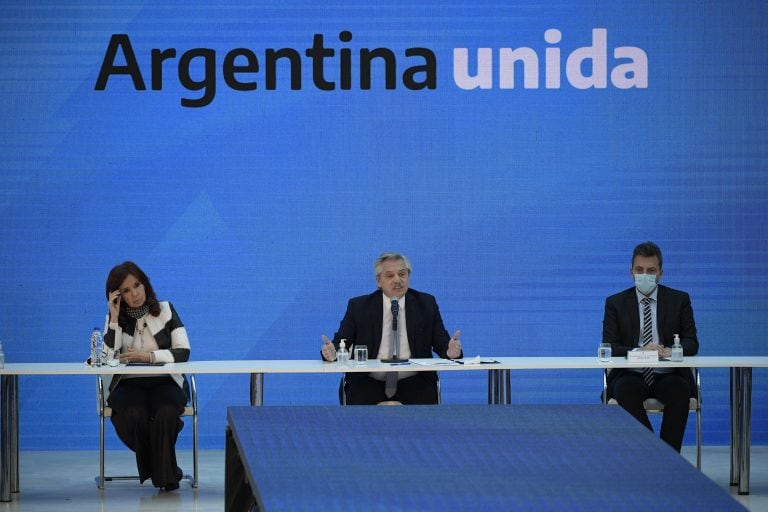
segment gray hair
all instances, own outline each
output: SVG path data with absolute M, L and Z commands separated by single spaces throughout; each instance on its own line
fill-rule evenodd
M 410 262 L 407 257 L 399 253 L 393 252 L 384 252 L 378 256 L 374 264 L 374 273 L 377 278 L 382 272 L 382 262 L 389 260 L 398 260 L 402 261 L 405 265 L 407 269 L 409 274 L 412 272 L 412 266 Z

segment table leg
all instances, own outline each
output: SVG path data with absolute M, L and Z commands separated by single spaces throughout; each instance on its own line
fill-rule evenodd
M 18 476 L 18 375 L 1 375 L 0 380 L 0 399 L 2 403 L 0 413 L 0 445 L 2 449 L 0 475 L 0 501 L 5 502 L 11 501 L 10 492 L 18 492 L 19 485 Z
M 741 369 L 740 402 L 740 416 L 739 421 L 740 425 L 739 438 L 739 458 L 740 462 L 739 471 L 739 482 L 738 495 L 749 495 L 750 463 L 751 414 L 752 368 L 747 367 Z
M 264 373 L 251 373 L 250 376 L 250 400 L 251 406 L 263 406 L 263 389 Z
M 739 457 L 740 452 L 739 439 L 741 430 L 739 420 L 741 416 L 740 405 L 741 368 L 732 367 L 730 370 L 730 453 L 731 457 L 730 468 L 730 485 L 734 486 L 738 485 L 740 464 Z
M 490 369 L 488 372 L 488 404 L 511 404 L 511 390 L 510 369 Z
M 11 437 L 11 493 L 19 493 L 19 410 L 18 375 L 11 376 L 11 391 L 10 414 L 11 427 L 10 431 Z

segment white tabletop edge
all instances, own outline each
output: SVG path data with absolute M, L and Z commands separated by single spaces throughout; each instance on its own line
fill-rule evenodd
M 373 360 L 359 366 L 353 361 L 346 365 L 313 360 L 217 360 L 167 364 L 161 367 L 145 366 L 127 366 L 91 368 L 81 362 L 63 363 L 7 363 L 0 371 L 0 375 L 67 375 L 126 374 L 165 374 L 188 373 L 200 374 L 271 373 L 330 373 L 384 371 L 457 371 L 488 370 L 590 369 L 647 367 L 750 368 L 768 367 L 768 356 L 698 356 L 686 357 L 683 362 L 675 363 L 664 361 L 656 363 L 629 363 L 625 359 L 614 358 L 610 363 L 601 363 L 594 357 L 543 356 L 539 357 L 483 357 L 484 360 L 495 360 L 499 363 L 487 364 L 451 364 L 429 365 L 408 364 L 392 365 Z M 434 362 L 443 360 L 433 359 L 428 361 Z

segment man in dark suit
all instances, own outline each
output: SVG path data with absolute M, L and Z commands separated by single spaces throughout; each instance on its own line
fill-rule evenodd
M 679 335 L 685 357 L 697 354 L 699 346 L 691 302 L 688 294 L 658 284 L 663 272 L 662 267 L 663 261 L 660 248 L 652 242 L 638 244 L 633 253 L 630 272 L 636 286 L 606 298 L 603 325 L 603 342 L 612 344 L 613 357 L 625 357 L 629 350 L 656 350 L 660 357 L 669 357 L 675 333 Z M 661 439 L 680 452 L 689 410 L 689 398 L 695 395 L 696 388 L 691 370 L 687 368 L 676 368 L 656 369 L 652 372 L 632 368 L 628 369 L 614 369 L 609 373 L 607 385 L 608 398 L 614 397 L 619 404 L 645 426 L 653 430 L 642 403 L 648 398 L 654 397 L 665 405 L 660 432 Z
M 323 335 L 324 344 L 320 352 L 325 361 L 335 361 L 341 340 L 346 340 L 345 345 L 350 350 L 355 346 L 366 345 L 371 358 L 388 359 L 398 356 L 402 359 L 415 358 L 431 358 L 433 351 L 442 358 L 461 358 L 462 354 L 458 330 L 451 338 L 444 326 L 436 300 L 432 295 L 408 288 L 412 267 L 407 258 L 399 253 L 382 253 L 373 265 L 378 290 L 370 294 L 349 299 L 346 312 L 332 341 Z M 390 400 L 408 404 L 437 404 L 436 372 L 403 372 L 347 373 L 345 377 L 346 386 L 344 390 L 348 404 L 375 404 Z M 402 326 L 394 330 L 396 323 Z

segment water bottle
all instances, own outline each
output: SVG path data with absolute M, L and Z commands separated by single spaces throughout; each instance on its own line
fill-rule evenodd
M 683 349 L 680 343 L 680 339 L 678 334 L 674 334 L 674 344 L 671 350 L 671 362 L 683 362 Z
M 342 339 L 340 342 L 340 346 L 337 352 L 337 361 L 339 365 L 344 366 L 348 364 L 350 356 L 349 352 L 346 347 L 346 340 Z
M 5 360 L 4 351 L 3 352 L 2 342 L 0 342 L 0 369 L 4 368 L 4 364 Z
M 103 338 L 101 333 L 98 328 L 94 328 L 91 334 L 90 343 L 91 357 L 90 355 L 91 362 L 91 366 L 96 367 L 101 366 L 102 359 L 103 343 Z

